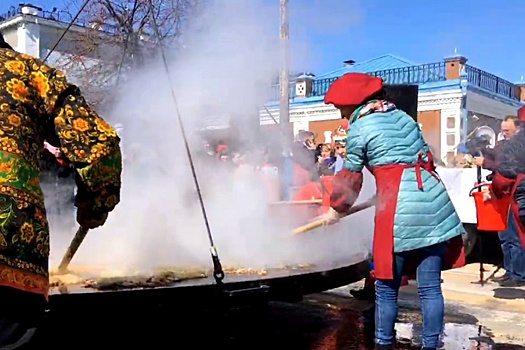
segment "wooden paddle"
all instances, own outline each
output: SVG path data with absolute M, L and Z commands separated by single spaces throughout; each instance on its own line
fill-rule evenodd
M 319 219 L 305 225 L 298 227 L 293 230 L 293 234 L 295 235 L 299 234 L 303 234 L 327 224 L 327 221 L 324 217 Z M 369 208 L 375 206 L 375 197 L 368 200 L 352 207 L 350 209 L 344 216 L 345 217 L 361 211 Z
M 66 274 L 69 265 L 73 258 L 86 236 L 90 229 L 85 227 L 80 226 L 70 244 L 58 267 L 58 274 Z
M 322 199 L 314 199 L 310 200 L 306 200 L 290 201 L 281 201 L 269 203 L 272 205 L 319 205 L 323 203 Z

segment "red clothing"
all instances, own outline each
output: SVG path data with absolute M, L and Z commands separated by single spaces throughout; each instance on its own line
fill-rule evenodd
M 353 172 L 343 169 L 336 174 L 333 180 L 332 187 L 332 192 L 330 196 L 330 206 L 340 213 L 346 213 L 354 204 L 357 199 L 362 188 L 363 177 L 361 172 Z
M 516 222 L 516 226 L 518 229 L 518 233 L 523 246 L 525 247 L 525 228 L 521 222 L 519 215 L 519 206 L 515 198 L 515 194 L 517 186 L 523 180 L 525 180 L 525 174 L 518 174 L 516 179 L 510 179 L 503 176 L 498 172 L 495 172 L 493 180 L 491 185 L 491 189 L 494 194 L 497 198 L 502 198 L 505 196 L 510 196 L 510 215 L 513 215 Z
M 295 162 L 293 162 L 293 185 L 296 187 L 302 187 L 311 182 L 311 175 L 309 171 L 304 168 L 299 164 Z
M 388 165 L 369 168 L 376 180 L 377 194 L 377 202 L 382 204 L 376 207 L 373 250 L 374 270 L 377 279 L 392 279 L 394 268 L 393 264 L 394 256 L 394 221 L 399 189 L 403 172 L 407 168 L 415 168 L 418 185 L 422 189 L 421 171 L 427 171 L 435 175 L 432 154 L 428 154 L 429 162 L 424 162 L 421 156 L 417 164 L 401 165 Z M 357 199 L 362 186 L 362 173 L 351 172 L 345 169 L 336 174 L 333 186 L 333 192 L 331 196 L 331 207 L 340 213 L 346 213 Z M 465 266 L 465 256 L 461 236 L 451 239 L 444 263 L 443 270 Z M 408 265 L 413 267 L 404 272 L 408 275 L 415 275 L 414 265 Z

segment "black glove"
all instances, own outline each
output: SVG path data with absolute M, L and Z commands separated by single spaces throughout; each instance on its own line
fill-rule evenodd
M 86 207 L 78 207 L 77 210 L 77 221 L 80 226 L 92 229 L 102 226 L 106 222 L 108 215 L 107 213 L 98 213 L 94 212 Z
M 57 175 L 60 178 L 66 178 L 70 176 L 75 170 L 73 167 L 67 166 L 62 166 L 60 167 L 59 167 Z

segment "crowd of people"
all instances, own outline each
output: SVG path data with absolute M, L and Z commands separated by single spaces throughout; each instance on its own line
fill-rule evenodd
M 315 140 L 315 133 L 308 131 L 299 131 L 291 149 L 291 158 L 295 165 L 295 169 L 294 186 L 301 186 L 310 181 L 314 181 L 318 180 L 320 176 L 332 176 L 342 169 L 343 161 L 346 150 L 346 125 L 342 125 L 332 133 L 333 142 L 329 143 L 321 143 L 316 145 Z

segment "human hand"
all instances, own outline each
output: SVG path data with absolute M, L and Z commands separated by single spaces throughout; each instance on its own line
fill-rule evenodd
M 483 192 L 483 200 L 484 202 L 492 200 L 493 196 L 492 198 L 492 193 L 489 191 L 485 191 L 487 192 Z
M 474 157 L 474 163 L 476 166 L 480 166 L 480 167 L 482 166 L 484 161 L 484 157 Z
M 331 207 L 327 213 L 323 215 L 323 219 L 324 219 L 327 225 L 331 225 L 337 223 L 341 218 L 341 214 L 340 214 L 332 208 Z
M 108 215 L 107 213 L 94 213 L 93 210 L 90 210 L 85 207 L 79 207 L 77 210 L 77 221 L 80 226 L 85 227 L 90 229 L 94 229 L 101 226 L 106 222 Z

